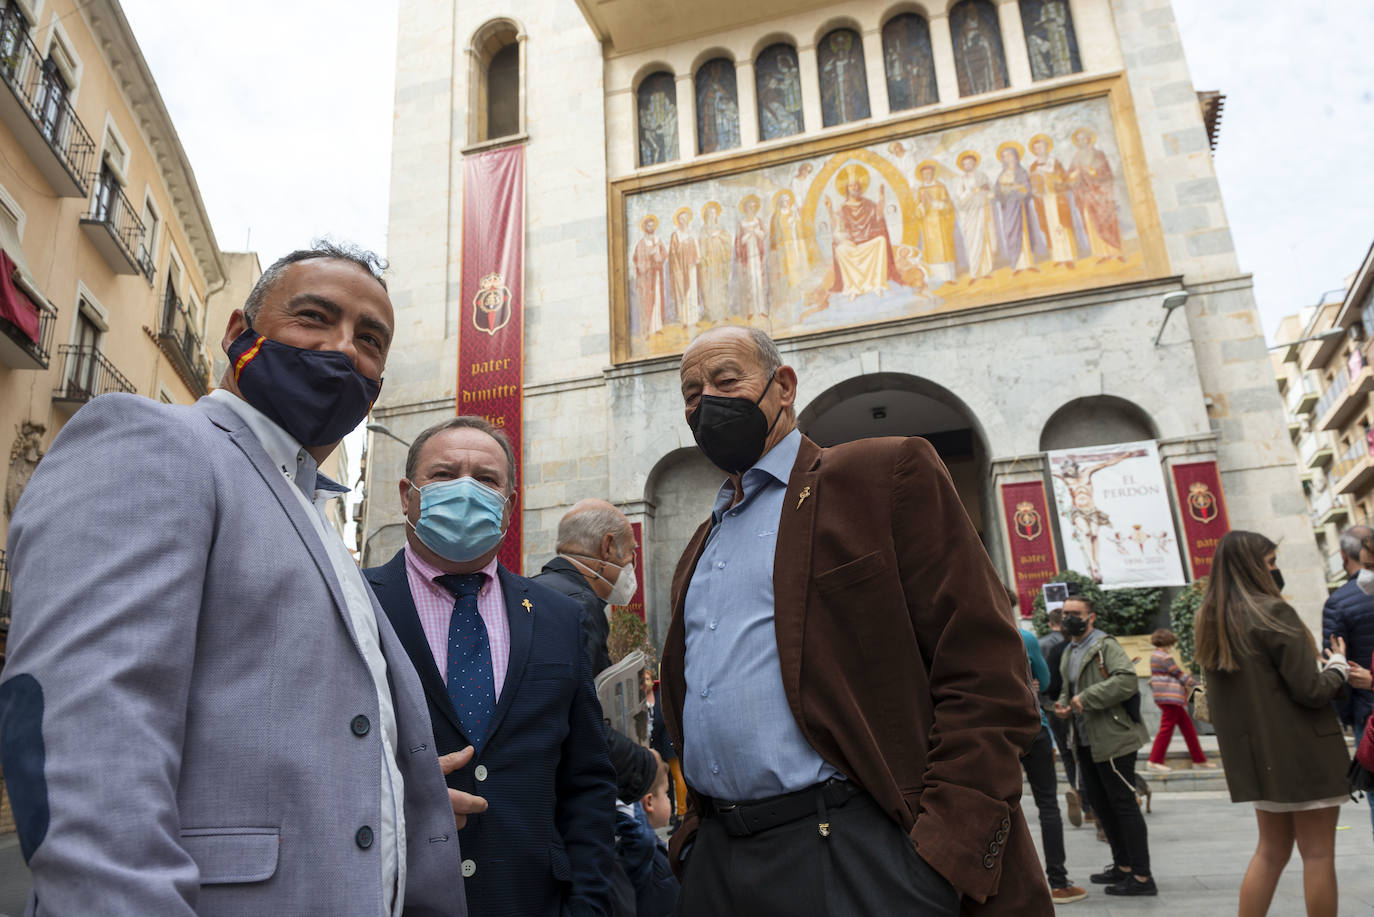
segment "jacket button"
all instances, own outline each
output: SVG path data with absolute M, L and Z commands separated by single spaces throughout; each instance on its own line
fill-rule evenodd
M 468 878 L 472 877 L 476 871 L 476 865 L 474 861 L 470 859 L 462 860 L 461 867 L 461 873 L 463 877 Z
M 1008 831 L 1010 827 L 1010 823 L 1008 819 L 1004 817 L 1001 822 L 1000 828 L 1004 831 Z
M 994 855 L 988 854 L 983 859 L 983 864 L 985 868 L 990 869 L 994 868 L 996 861 Z
M 368 849 L 372 846 L 374 838 L 373 832 L 371 828 L 365 825 L 359 828 L 355 834 L 355 841 L 358 847 L 364 850 Z
M 358 715 L 353 718 L 351 722 L 351 730 L 355 736 L 362 737 L 366 735 L 370 730 L 370 721 L 365 715 Z
M 996 832 L 995 839 L 996 843 L 1000 844 L 1004 842 L 1006 838 L 1006 834 L 1005 830 L 999 830 Z
M 994 840 L 989 846 L 988 850 L 990 854 L 995 855 L 1000 849 L 1000 844 Z
M 487 779 L 489 771 L 485 765 L 478 765 L 474 771 L 474 776 L 477 782 L 483 782 Z

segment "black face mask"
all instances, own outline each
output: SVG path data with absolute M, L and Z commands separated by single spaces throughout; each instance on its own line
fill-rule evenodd
M 1270 572 L 1274 582 L 1278 589 L 1282 591 L 1285 585 L 1283 576 L 1280 570 L 1276 569 L 1270 570 Z
M 265 338 L 250 326 L 230 344 L 227 352 L 239 391 L 245 401 L 261 412 L 306 447 L 329 445 L 339 441 L 366 417 L 379 393 L 381 382 L 362 376 L 343 352 L 302 349 Z
M 1074 638 L 1081 636 L 1087 632 L 1088 623 L 1084 618 L 1066 615 L 1062 618 L 1061 627 L 1061 631 L 1069 637 Z
M 761 457 L 768 435 L 782 414 L 781 406 L 771 425 L 759 407 L 774 378 L 774 372 L 757 401 L 742 397 L 732 397 L 701 395 L 697 407 L 688 418 L 688 423 L 700 450 L 711 461 L 729 474 L 738 474 L 748 469 Z

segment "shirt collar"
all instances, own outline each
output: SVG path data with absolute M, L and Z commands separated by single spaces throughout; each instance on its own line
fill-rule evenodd
M 315 459 L 284 429 L 246 401 L 221 387 L 211 392 L 209 396 L 234 411 L 249 428 L 275 466 L 313 502 L 320 495 L 331 498 L 350 492 L 349 488 L 320 473 Z
M 446 575 L 446 571 L 440 569 L 423 558 L 407 543 L 404 548 L 406 563 L 408 567 L 418 573 L 426 582 L 433 583 L 438 577 Z M 496 556 L 477 573 L 483 576 L 483 584 L 481 588 L 483 592 L 496 580 L 498 560 Z
M 796 427 L 741 475 L 741 484 L 746 497 L 765 483 L 767 478 L 771 477 L 785 486 L 789 479 L 799 451 L 801 435 Z M 716 522 L 730 506 L 734 496 L 734 485 L 727 479 L 721 486 L 712 510 Z

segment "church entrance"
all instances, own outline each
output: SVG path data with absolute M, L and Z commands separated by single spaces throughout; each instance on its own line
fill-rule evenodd
M 819 445 L 827 446 L 875 436 L 921 436 L 929 441 L 947 465 L 962 503 L 985 546 L 991 549 L 989 537 L 998 517 L 992 504 L 986 443 L 977 423 L 960 400 L 946 389 L 918 377 L 894 373 L 881 373 L 852 378 L 829 389 L 813 400 L 798 416 L 799 429 Z

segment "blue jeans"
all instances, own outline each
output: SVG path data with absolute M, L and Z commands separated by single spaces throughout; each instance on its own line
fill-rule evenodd
M 1358 749 L 1361 743 L 1368 719 L 1363 722 L 1354 728 L 1355 748 Z M 1370 808 L 1371 824 L 1372 831 L 1374 831 L 1374 796 L 1366 792 L 1365 797 Z

